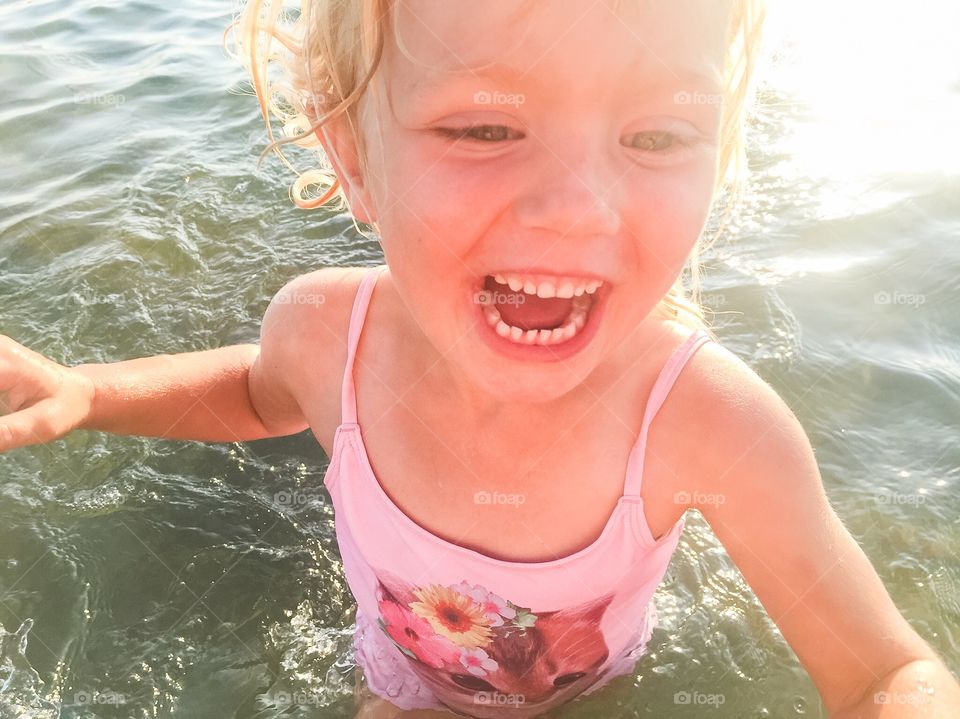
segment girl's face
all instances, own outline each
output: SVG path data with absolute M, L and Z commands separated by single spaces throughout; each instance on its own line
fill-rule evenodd
M 454 3 L 443 0 L 405 0 L 395 16 L 403 53 L 389 34 L 363 122 L 369 165 L 363 186 L 348 198 L 372 208 L 396 290 L 425 337 L 458 379 L 502 399 L 537 402 L 559 397 L 582 382 L 636 332 L 677 278 L 707 219 L 717 172 L 720 101 L 727 7 L 725 0 L 622 0 L 616 12 L 611 1 Z

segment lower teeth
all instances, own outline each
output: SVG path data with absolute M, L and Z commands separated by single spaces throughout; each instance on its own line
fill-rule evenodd
M 573 297 L 573 309 L 564 323 L 560 327 L 553 329 L 535 329 L 525 330 L 505 323 L 496 307 L 489 305 L 484 308 L 485 315 L 488 323 L 500 336 L 519 344 L 555 345 L 572 339 L 585 325 L 587 313 L 592 303 L 589 295 Z

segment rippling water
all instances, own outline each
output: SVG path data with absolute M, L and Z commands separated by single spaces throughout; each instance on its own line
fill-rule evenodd
M 837 5 L 821 1 L 774 6 L 770 62 L 752 138 L 753 183 L 731 233 L 708 254 L 707 294 L 723 341 L 777 389 L 799 417 L 813 442 L 831 502 L 874 563 L 899 608 L 956 672 L 960 669 L 960 331 L 957 233 L 960 228 L 960 57 L 953 37 L 960 11 L 946 2 L 886 9 L 858 0 Z M 268 299 L 288 279 L 318 266 L 375 264 L 380 255 L 343 215 L 295 210 L 286 196 L 287 171 L 275 160 L 253 171 L 265 139 L 255 103 L 219 42 L 233 8 L 220 1 L 5 2 L 0 9 L 0 157 L 0 331 L 65 365 L 253 342 Z M 310 434 L 246 444 L 202 444 L 79 432 L 59 442 L 0 455 L 0 717 L 238 717 L 352 717 L 351 600 L 336 552 L 331 503 L 320 482 L 327 461 Z M 662 621 L 636 674 L 563 711 L 562 716 L 701 716 L 708 709 L 675 703 L 678 690 L 724 696 L 715 717 L 822 716 L 818 695 L 806 674 L 700 516 L 694 513 L 657 599 Z M 277 502 L 284 491 L 302 501 Z

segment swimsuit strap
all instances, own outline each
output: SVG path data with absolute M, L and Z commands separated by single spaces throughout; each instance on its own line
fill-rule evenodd
M 640 496 L 648 431 L 651 423 L 683 368 L 699 347 L 712 339 L 705 330 L 701 329 L 691 334 L 671 355 L 657 377 L 647 403 L 639 436 L 629 456 L 624 487 L 624 496 Z
M 347 356 L 342 383 L 341 402 L 341 424 L 357 424 L 356 394 L 353 376 L 353 368 L 360 336 L 372 294 L 377 280 L 381 272 L 386 269 L 386 265 L 369 268 L 362 279 L 356 294 L 350 319 L 347 343 Z

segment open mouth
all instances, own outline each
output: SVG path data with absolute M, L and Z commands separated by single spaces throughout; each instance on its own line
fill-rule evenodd
M 603 281 L 595 279 L 524 273 L 497 273 L 486 277 L 477 299 L 487 323 L 500 337 L 519 345 L 559 346 L 568 343 L 580 334 L 589 323 L 591 312 L 599 298 Z

